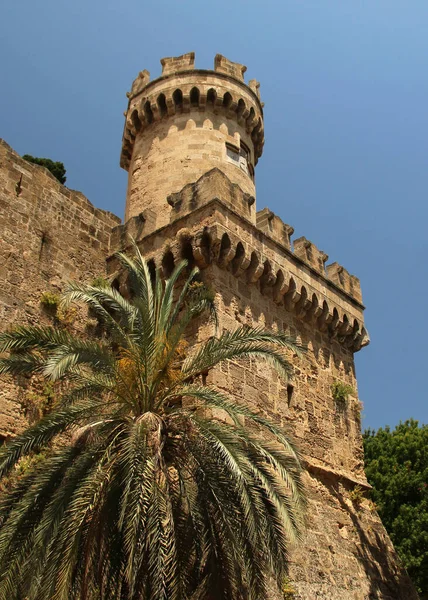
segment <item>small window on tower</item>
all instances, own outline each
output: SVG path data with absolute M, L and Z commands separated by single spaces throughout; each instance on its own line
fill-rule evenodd
M 241 143 L 240 154 L 239 162 L 240 168 L 248 174 L 249 174 L 249 162 L 250 154 L 248 149 L 245 145 Z
M 226 144 L 226 149 L 227 157 L 236 163 L 239 163 L 240 157 L 240 153 L 239 148 L 236 147 L 230 144 Z
M 254 177 L 254 170 L 250 158 L 250 152 L 248 148 L 245 144 L 241 143 L 241 147 L 238 147 L 228 143 L 226 143 L 226 152 L 228 159 L 234 162 L 238 166 L 246 173 L 252 178 Z

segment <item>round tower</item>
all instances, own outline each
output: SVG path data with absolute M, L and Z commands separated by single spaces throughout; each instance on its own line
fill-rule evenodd
M 121 166 L 129 172 L 125 220 L 150 209 L 158 227 L 169 222 L 170 207 L 167 201 L 168 195 L 178 192 L 187 184 L 195 182 L 205 173 L 216 167 L 222 171 L 247 194 L 255 198 L 254 168 L 262 152 L 264 140 L 263 115 L 263 106 L 260 100 L 259 83 L 253 79 L 246 86 L 243 75 L 247 67 L 230 61 L 219 54 L 215 57 L 214 71 L 194 69 L 194 52 L 182 56 L 161 59 L 162 76 L 151 82 L 148 71 L 141 71 L 128 94 L 129 100 L 122 143 Z

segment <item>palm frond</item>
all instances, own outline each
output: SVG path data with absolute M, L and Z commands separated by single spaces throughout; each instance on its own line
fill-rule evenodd
M 305 501 L 301 457 L 287 433 L 275 423 L 213 387 L 196 383 L 198 376 L 228 360 L 263 359 L 285 378 L 291 373 L 290 358 L 304 350 L 288 335 L 244 327 L 209 339 L 192 352 L 189 337 L 205 312 L 217 326 L 214 294 L 204 284 L 197 268 L 190 270 L 182 260 L 166 282 L 152 274 L 133 239 L 133 258 L 122 252 L 115 255 L 121 268 L 126 270 L 130 293 L 127 299 L 109 285 L 68 284 L 63 300 L 64 307 L 78 301 L 90 308 L 103 325 L 99 339 L 87 339 L 50 327 L 22 327 L 0 335 L 0 373 L 39 375 L 57 383 L 54 409 L 0 450 L 0 477 L 10 476 L 9 490 L 0 499 L 0 600 L 100 600 L 107 597 L 116 600 L 199 600 L 209 597 L 231 600 L 258 600 L 265 597 L 271 580 L 279 582 L 286 572 L 289 546 L 298 542 L 304 527 Z M 46 457 L 21 476 L 22 457 L 46 449 Z
M 292 442 L 289 436 L 285 435 L 283 428 L 278 426 L 271 420 L 264 417 L 258 413 L 253 412 L 249 407 L 243 404 L 234 402 L 227 396 L 216 389 L 206 385 L 188 384 L 183 384 L 170 395 L 173 399 L 177 393 L 182 396 L 192 397 L 203 402 L 205 407 L 212 408 L 219 408 L 225 411 L 232 419 L 236 425 L 240 425 L 240 417 L 244 417 L 250 421 L 260 425 L 273 435 L 287 450 L 297 463 L 295 464 L 301 464 L 301 457 L 299 452 Z M 167 396 L 166 401 L 170 399 Z
M 233 332 L 226 332 L 219 338 L 213 337 L 203 344 L 194 356 L 189 356 L 183 365 L 183 374 L 190 377 L 208 370 L 218 363 L 226 360 L 241 359 L 253 356 L 262 357 L 278 370 L 281 376 L 287 377 L 293 369 L 282 353 L 278 352 L 275 348 L 281 348 L 290 350 L 300 355 L 303 348 L 295 344 L 292 339 L 284 334 L 266 332 L 261 329 L 253 329 L 246 327 L 241 327 Z
M 53 438 L 63 432 L 83 419 L 96 415 L 98 411 L 102 411 L 103 407 L 103 402 L 88 400 L 77 404 L 55 410 L 46 415 L 34 425 L 21 434 L 11 440 L 5 447 L 0 450 L 0 477 L 7 475 L 20 458 L 47 445 Z

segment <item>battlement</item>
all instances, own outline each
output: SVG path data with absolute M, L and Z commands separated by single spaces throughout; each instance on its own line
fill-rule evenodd
M 248 68 L 246 66 L 239 63 L 233 62 L 229 60 L 221 54 L 217 54 L 215 57 L 215 71 L 223 73 L 229 76 L 244 82 L 244 74 Z
M 325 264 L 328 258 L 327 254 L 317 248 L 313 243 L 303 236 L 293 241 L 294 254 L 310 265 L 310 266 L 323 275 L 326 274 Z
M 284 246 L 290 250 L 291 248 L 291 236 L 294 232 L 294 228 L 284 222 L 268 208 L 266 208 L 256 213 L 256 224 L 258 228 Z
M 189 70 L 194 68 L 195 52 L 191 52 L 177 57 L 170 57 L 162 58 L 160 62 L 162 66 L 162 76 L 165 76 L 184 71 Z
M 341 287 L 350 295 L 361 302 L 362 300 L 360 281 L 356 276 L 352 275 L 342 266 L 336 262 L 326 266 L 327 273 L 327 277 L 337 285 Z
M 187 185 L 178 193 L 168 196 L 168 202 L 171 207 L 170 223 L 161 230 L 156 226 L 156 214 L 148 209 L 113 230 L 111 242 L 113 248 L 122 249 L 128 246 L 130 237 L 143 244 L 148 240 L 174 239 L 175 235 L 166 227 L 178 228 L 180 223 L 195 222 L 198 230 L 188 236 L 186 244 L 191 240 L 188 251 L 179 241 L 175 245 L 174 258 L 177 262 L 181 256 L 190 257 L 203 269 L 214 261 L 237 276 L 244 275 L 248 283 L 256 284 L 263 293 L 270 294 L 276 304 L 284 305 L 287 310 L 294 312 L 302 319 L 311 320 L 322 329 L 327 327 L 355 351 L 367 344 L 369 339 L 362 322 L 362 299 L 359 280 L 336 263 L 324 267 L 328 256 L 305 237 L 296 238 L 293 245 L 291 237 L 295 230 L 267 208 L 256 213 L 256 224 L 251 215 L 254 205 L 254 198 L 246 194 L 219 169 L 212 169 L 195 182 Z M 160 267 L 166 259 L 157 253 Z M 171 252 L 171 243 L 168 247 L 163 253 Z M 224 221 L 229 228 L 218 224 Z M 233 221 L 237 224 L 230 229 Z M 201 232 L 201 222 L 204 226 Z
M 194 70 L 195 55 L 194 51 L 177 57 L 165 57 L 160 60 L 162 67 L 162 77 L 177 74 L 191 70 Z M 244 73 L 248 70 L 246 66 L 236 62 L 231 61 L 222 55 L 217 53 L 214 60 L 214 71 L 218 73 L 222 73 L 239 81 L 244 82 Z M 130 92 L 127 92 L 127 97 L 131 98 L 140 93 L 143 89 L 150 81 L 150 73 L 146 70 L 142 70 L 134 81 Z M 259 82 L 253 79 L 249 81 L 249 86 L 255 93 L 260 100 L 259 86 Z

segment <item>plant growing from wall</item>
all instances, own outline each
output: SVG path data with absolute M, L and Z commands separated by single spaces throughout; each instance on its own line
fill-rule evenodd
M 64 305 L 60 304 L 57 309 L 56 313 L 56 317 L 58 324 L 64 327 L 69 327 L 74 323 L 77 313 L 77 309 L 73 307 L 65 307 Z
M 102 276 L 98 276 L 92 280 L 91 284 L 93 287 L 97 287 L 102 288 L 110 286 L 110 281 Z
M 52 174 L 61 184 L 65 184 L 66 178 L 66 170 L 62 162 L 55 162 L 50 159 L 46 158 L 40 158 L 25 154 L 22 158 L 28 162 L 47 168 Z
M 291 580 L 287 575 L 285 578 L 284 576 L 283 583 L 281 589 L 283 596 L 284 600 L 295 600 L 297 592 Z
M 78 283 L 69 285 L 61 304 L 66 308 L 76 301 L 88 306 L 108 324 L 108 334 L 94 341 L 54 327 L 28 326 L 0 334 L 0 373 L 33 375 L 42 372 L 50 383 L 62 382 L 53 408 L 39 421 L 0 450 L 0 477 L 6 477 L 23 457 L 52 446 L 54 451 L 21 478 L 0 504 L 0 598 L 110 598 L 114 600 L 212 598 L 259 600 L 266 597 L 273 578 L 279 591 L 287 574 L 287 552 L 290 542 L 299 540 L 305 523 L 305 499 L 299 455 L 280 427 L 204 382 L 203 375 L 226 360 L 265 359 L 284 377 L 291 371 L 284 354 L 301 350 L 287 334 L 244 327 L 212 337 L 189 352 L 188 336 L 207 314 L 214 315 L 212 296 L 200 282 L 197 268 L 189 273 L 184 260 L 164 284 L 157 273 L 155 277 L 135 247 L 135 259 L 119 253 L 116 257 L 127 271 L 133 296 L 127 300 L 111 286 L 98 288 Z M 225 420 L 212 415 L 225 414 Z
M 334 399 L 338 402 L 345 404 L 349 396 L 355 394 L 353 387 L 338 380 L 336 380 L 331 386 L 331 391 Z
M 55 392 L 53 383 L 49 381 L 45 381 L 41 388 L 41 389 L 32 390 L 25 395 L 25 399 L 23 405 L 26 413 L 29 417 L 30 423 L 38 420 L 49 412 L 53 408 L 55 397 Z
M 56 324 L 65 327 L 72 325 L 76 317 L 77 311 L 74 307 L 65 307 L 61 302 L 61 298 L 59 294 L 45 290 L 41 296 L 40 303 L 48 314 L 54 317 Z
M 50 291 L 46 291 L 41 294 L 40 301 L 41 305 L 48 311 L 53 314 L 55 314 L 57 310 L 60 303 L 60 295 Z
M 46 459 L 49 449 L 41 452 L 31 453 L 19 460 L 11 472 L 0 480 L 0 493 L 2 494 L 9 493 L 20 481 L 23 477 L 27 475 L 42 462 Z
M 363 489 L 360 485 L 356 485 L 349 493 L 349 497 L 354 506 L 358 509 L 360 509 L 364 499 L 365 499 L 364 493 L 365 493 Z

